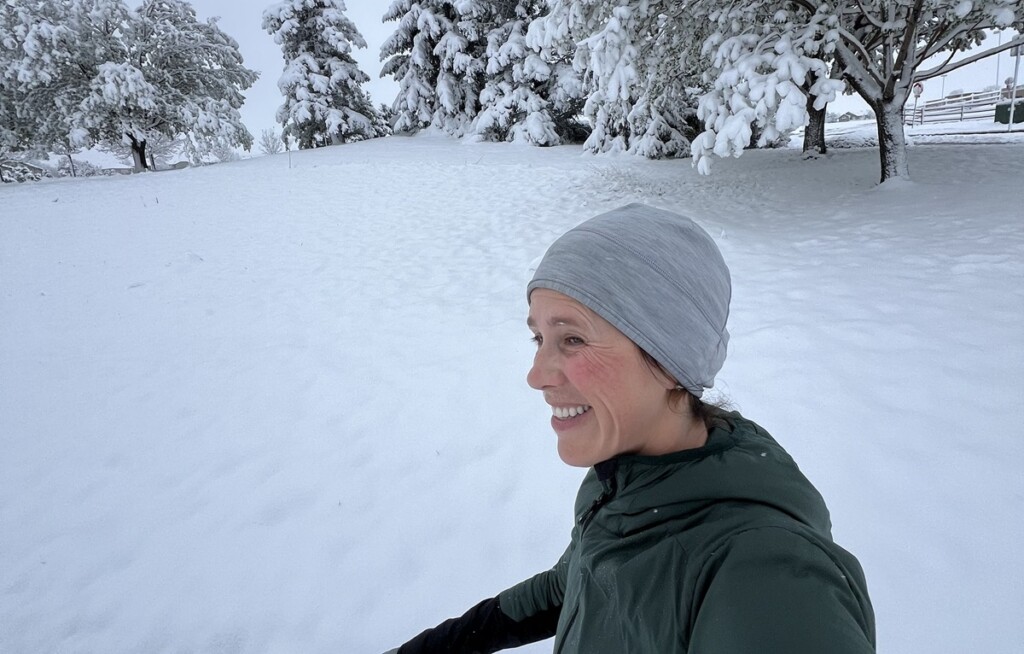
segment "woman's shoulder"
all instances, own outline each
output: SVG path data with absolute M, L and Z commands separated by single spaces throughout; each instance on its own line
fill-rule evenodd
M 709 553 L 694 584 L 695 594 L 693 601 L 696 617 L 693 638 L 694 645 L 721 642 L 723 628 L 730 629 L 729 638 L 761 644 L 760 651 L 816 652 L 873 652 L 875 636 L 874 617 L 862 569 L 853 556 L 827 539 L 798 525 L 781 523 L 768 525 L 752 525 L 731 535 Z

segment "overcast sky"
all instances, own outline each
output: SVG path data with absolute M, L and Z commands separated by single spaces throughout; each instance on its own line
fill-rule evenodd
M 243 122 L 256 138 L 263 129 L 279 128 L 274 117 L 277 107 L 283 102 L 276 83 L 284 67 L 280 49 L 271 36 L 262 30 L 261 19 L 263 9 L 275 3 L 251 3 L 235 0 L 190 0 L 200 20 L 219 15 L 221 29 L 238 41 L 246 66 L 260 72 L 260 78 L 246 93 L 247 100 L 241 111 Z M 347 0 L 347 15 L 355 24 L 369 46 L 353 53 L 361 68 L 372 80 L 364 87 L 371 95 L 375 105 L 393 103 L 399 87 L 391 78 L 381 79 L 379 55 L 381 43 L 395 30 L 396 22 L 383 23 L 382 17 L 393 0 Z M 921 101 L 941 98 L 955 90 L 978 91 L 1003 81 L 1013 75 L 1013 61 L 1005 51 L 997 59 L 993 57 L 952 72 L 945 80 L 935 79 L 926 83 Z M 844 96 L 829 105 L 829 111 L 868 111 L 868 106 L 855 96 Z M 991 37 L 989 41 L 995 46 L 998 37 Z M 139 1 L 128 3 L 137 7 Z M 1020 74 L 1024 84 L 1024 69 Z
M 261 72 L 259 79 L 245 94 L 247 99 L 241 110 L 243 122 L 252 134 L 257 138 L 262 130 L 274 128 L 280 131 L 275 119 L 275 112 L 282 102 L 282 97 L 277 87 L 277 81 L 283 69 L 284 64 L 280 48 L 261 27 L 263 10 L 275 2 L 241 2 L 237 0 L 190 0 L 200 20 L 220 16 L 219 27 L 238 42 L 247 67 Z M 372 95 L 375 106 L 384 103 L 391 104 L 397 94 L 398 86 L 391 78 L 380 79 L 379 53 L 381 44 L 395 30 L 396 22 L 384 24 L 382 18 L 392 0 L 347 0 L 347 17 L 355 23 L 369 46 L 353 53 L 362 70 L 370 76 L 371 81 L 363 87 Z M 138 1 L 129 4 L 139 5 Z

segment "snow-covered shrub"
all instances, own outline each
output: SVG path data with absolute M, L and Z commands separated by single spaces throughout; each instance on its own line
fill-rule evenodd
M 0 160 L 0 182 L 5 183 L 35 181 L 52 176 L 49 171 L 39 166 L 11 159 Z
M 67 156 L 63 156 L 58 159 L 56 166 L 57 177 L 67 177 L 71 176 L 80 177 L 88 177 L 108 175 L 110 172 L 105 172 L 103 168 L 86 161 L 78 160 L 72 162 Z

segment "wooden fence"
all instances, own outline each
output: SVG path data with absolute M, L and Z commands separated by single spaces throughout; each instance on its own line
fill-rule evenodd
M 908 101 L 904 108 L 904 124 L 909 125 L 918 125 L 927 123 L 956 122 L 968 120 L 989 120 L 994 122 L 996 105 L 1000 102 L 1007 102 L 1010 92 L 1006 89 L 958 94 L 940 99 L 919 103 L 915 109 L 913 97 Z M 1018 86 L 1016 90 L 1016 98 L 1024 98 L 1024 86 Z

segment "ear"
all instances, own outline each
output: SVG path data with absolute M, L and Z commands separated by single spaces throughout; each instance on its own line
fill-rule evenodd
M 673 391 L 682 390 L 683 388 L 672 376 L 659 365 L 656 370 L 656 377 L 663 388 L 667 391 Z
M 644 363 L 661 386 L 667 391 L 671 391 L 681 387 L 668 371 L 652 356 L 640 347 L 636 345 L 636 350 Z
M 648 355 L 643 358 L 648 362 L 648 366 L 654 376 L 661 386 L 667 391 L 679 390 L 683 388 L 663 366 Z

